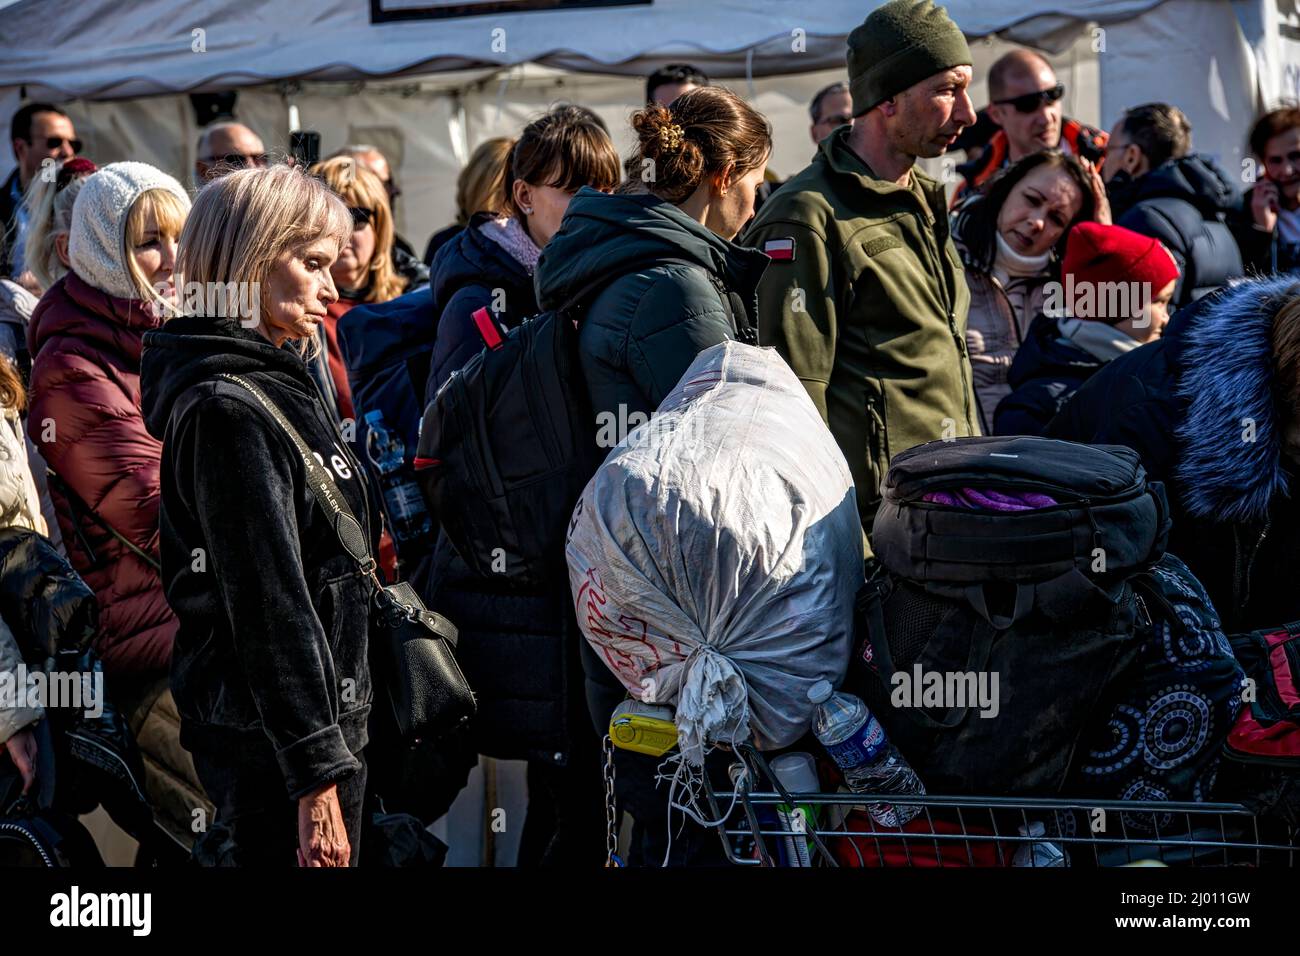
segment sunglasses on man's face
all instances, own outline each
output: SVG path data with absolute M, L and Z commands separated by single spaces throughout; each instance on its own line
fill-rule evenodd
M 353 223 L 353 228 L 357 230 L 361 229 L 373 223 L 374 214 L 372 210 L 364 207 L 349 207 Z
M 1019 112 L 1027 114 L 1034 112 L 1042 106 L 1059 101 L 1063 97 L 1065 90 L 1063 84 L 1058 84 L 1052 88 L 1015 97 L 996 101 L 993 102 L 998 105 L 1011 105 Z
M 208 163 L 233 167 L 264 167 L 268 165 L 268 154 L 264 153 L 249 154 L 230 153 L 220 156 L 207 157 L 203 161 Z
M 83 143 L 81 139 L 52 136 L 46 138 L 45 145 L 48 150 L 55 150 L 59 149 L 66 143 L 70 146 L 74 154 L 80 153 Z

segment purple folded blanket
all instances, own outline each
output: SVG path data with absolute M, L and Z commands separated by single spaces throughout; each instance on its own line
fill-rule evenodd
M 1032 492 L 1004 492 L 987 489 L 962 488 L 958 491 L 931 492 L 923 496 L 924 501 L 952 507 L 1002 512 L 1014 512 L 1032 510 L 1053 506 L 1059 503 L 1050 496 Z

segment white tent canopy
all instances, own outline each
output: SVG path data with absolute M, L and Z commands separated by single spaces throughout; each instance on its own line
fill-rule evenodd
M 606 118 L 621 150 L 630 146 L 625 117 L 641 101 L 643 75 L 665 62 L 690 61 L 749 98 L 772 122 L 778 138 L 771 166 L 784 177 L 799 169 L 811 154 L 805 109 L 813 91 L 843 75 L 844 38 L 872 6 L 860 0 L 312 0 L 190 0 L 23 0 L 0 11 L 0 115 L 10 115 L 24 97 L 64 102 L 96 161 L 143 158 L 186 178 L 198 129 L 184 93 L 241 88 L 237 113 L 275 149 L 286 145 L 292 104 L 303 128 L 319 130 L 326 154 L 347 142 L 372 141 L 389 153 L 404 191 L 398 210 L 403 230 L 417 243 L 452 217 L 455 174 L 470 149 L 489 136 L 514 134 L 527 118 L 558 100 L 583 102 Z M 1014 42 L 1044 50 L 1067 86 L 1066 114 L 1108 128 L 1125 107 L 1160 99 L 1178 104 L 1192 121 L 1196 148 L 1218 160 L 1231 175 L 1242 171 L 1245 134 L 1258 109 L 1300 94 L 1300 15 L 1295 0 L 1065 0 L 1031 9 L 1017 0 L 949 0 L 947 8 L 973 41 L 976 105 L 987 101 L 983 78 L 991 62 Z M 0 176 L 12 160 L 0 155 Z
M 234 88 L 287 79 L 341 80 L 505 66 L 528 62 L 584 72 L 643 74 L 667 61 L 686 59 L 719 76 L 765 75 L 826 69 L 843 63 L 844 38 L 871 7 L 860 0 L 820 0 L 814 4 L 778 0 L 340 0 L 264 0 L 255 4 L 213 0 L 134 0 L 28 0 L 7 10 L 0 32 L 0 86 L 27 84 L 32 97 L 125 97 Z M 947 8 L 970 37 L 1007 32 L 1030 42 L 1095 21 L 1103 25 L 1128 20 L 1158 6 L 1161 0 L 1058 0 L 1027 15 L 1023 4 L 1001 0 L 950 0 Z

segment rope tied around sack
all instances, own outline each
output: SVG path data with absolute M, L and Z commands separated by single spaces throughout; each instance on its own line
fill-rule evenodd
M 685 674 L 677 700 L 676 715 L 680 749 L 686 760 L 694 767 L 702 767 L 709 741 L 746 739 L 750 734 L 748 689 L 744 676 L 729 658 L 710 645 L 700 643 L 685 660 Z

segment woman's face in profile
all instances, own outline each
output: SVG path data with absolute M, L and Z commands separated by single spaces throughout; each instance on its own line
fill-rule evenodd
M 274 265 L 258 294 L 262 304 L 262 322 L 259 330 L 277 347 L 286 341 L 304 339 L 314 334 L 318 325 L 326 317 L 328 306 L 339 298 L 330 269 L 340 253 L 339 245 L 334 237 L 323 237 L 285 250 Z
M 764 181 L 765 163 L 736 178 L 731 179 L 724 196 L 716 187 L 706 226 L 727 240 L 734 240 L 753 216 L 757 191 Z
M 354 220 L 353 228 L 348 241 L 341 249 L 331 268 L 331 273 L 337 287 L 348 289 L 358 289 L 366 284 L 371 264 L 376 248 L 376 236 L 373 221 L 374 212 L 367 210 L 369 217 L 361 221 Z
M 548 185 L 516 184 L 524 187 L 523 192 L 517 191 L 521 207 L 533 210 L 526 218 L 528 231 L 538 247 L 543 248 L 558 231 L 569 204 L 577 190 L 567 190 Z
M 169 234 L 159 226 L 156 215 L 150 215 L 146 222 L 142 241 L 130 249 L 129 253 L 150 287 L 154 289 L 161 298 L 174 304 L 177 298 L 174 286 L 174 270 L 176 261 L 178 237 Z

